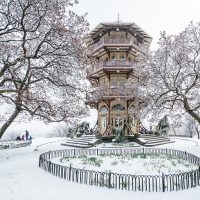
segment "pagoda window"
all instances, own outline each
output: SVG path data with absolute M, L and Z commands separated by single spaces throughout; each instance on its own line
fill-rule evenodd
M 108 112 L 108 108 L 106 106 L 102 106 L 100 110 L 100 113 L 104 114 Z
M 125 59 L 126 60 L 124 56 L 121 56 L 120 59 L 120 63 L 125 63 Z
M 106 117 L 102 117 L 101 120 L 101 126 L 104 130 L 105 129 L 107 124 L 107 120 Z
M 122 117 L 115 117 L 115 127 L 122 127 Z
M 117 81 L 112 81 L 111 84 L 111 89 L 116 88 L 117 88 Z
M 119 84 L 119 88 L 121 89 L 125 89 L 126 82 L 124 81 L 120 81 Z
M 112 109 L 112 110 L 116 111 L 125 110 L 125 107 L 120 104 L 117 104 L 113 106 Z

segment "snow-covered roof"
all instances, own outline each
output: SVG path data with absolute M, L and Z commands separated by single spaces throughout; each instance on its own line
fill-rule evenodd
M 101 23 L 94 28 L 88 35 L 85 39 L 86 43 L 87 43 L 91 44 L 93 39 L 94 39 L 100 35 L 103 34 L 110 29 L 115 28 L 122 28 L 127 30 L 133 34 L 137 34 L 141 37 L 143 38 L 146 43 L 150 44 L 152 40 L 152 37 L 148 34 L 136 24 L 132 22 L 133 23 L 129 22 L 122 23 L 114 22 L 104 22 L 106 23 Z

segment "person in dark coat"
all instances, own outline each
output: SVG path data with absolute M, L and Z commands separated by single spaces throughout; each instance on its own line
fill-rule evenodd
M 16 140 L 21 140 L 20 136 L 17 136 Z
M 26 140 L 30 139 L 29 138 L 29 133 L 26 129 L 25 136 Z

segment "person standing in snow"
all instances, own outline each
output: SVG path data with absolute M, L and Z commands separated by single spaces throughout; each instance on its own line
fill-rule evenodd
M 25 137 L 27 141 L 29 138 L 29 133 L 26 129 L 25 133 Z

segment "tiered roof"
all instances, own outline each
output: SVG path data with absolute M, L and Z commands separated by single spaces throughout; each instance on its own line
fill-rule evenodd
M 139 27 L 137 24 L 133 23 L 123 23 L 114 22 L 110 23 L 101 23 L 92 30 L 85 39 L 86 43 L 89 45 L 93 44 L 95 42 L 93 41 L 98 41 L 100 37 L 101 37 L 109 31 L 113 29 L 113 30 L 115 29 L 124 30 L 130 33 L 136 37 L 139 39 L 137 40 L 144 40 L 145 43 L 150 45 L 152 40 L 152 37 Z

